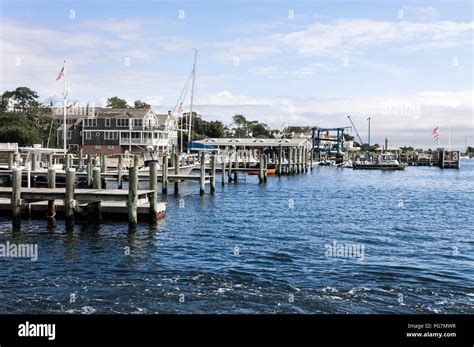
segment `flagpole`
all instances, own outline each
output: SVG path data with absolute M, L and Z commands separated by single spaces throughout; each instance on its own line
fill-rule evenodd
M 67 108 L 66 110 L 67 102 L 66 82 L 66 61 L 64 61 L 64 65 L 63 70 L 64 75 L 63 90 L 64 88 L 63 95 L 64 100 L 63 111 L 63 148 L 66 153 L 67 147 L 67 143 L 66 139 L 67 131 L 66 129 L 67 125 Z

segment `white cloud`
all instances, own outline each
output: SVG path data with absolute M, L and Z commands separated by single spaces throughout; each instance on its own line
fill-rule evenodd
M 282 44 L 295 48 L 298 53 L 305 55 L 331 55 L 336 54 L 341 55 L 345 52 L 356 51 L 371 46 L 378 46 L 389 43 L 409 44 L 413 46 L 416 43 L 425 44 L 429 43 L 431 47 L 444 47 L 448 45 L 464 45 L 470 42 L 472 45 L 472 37 L 474 26 L 474 22 L 439 21 L 427 23 L 378 21 L 361 19 L 346 19 L 325 23 L 312 23 L 307 29 L 293 32 L 278 36 Z
M 240 105 L 268 105 L 272 103 L 272 99 L 266 99 L 251 97 L 244 95 L 233 94 L 227 90 L 224 90 L 219 92 L 202 97 L 198 99 L 199 104 L 204 105 Z
M 460 147 L 464 145 L 465 136 L 474 136 L 474 121 L 472 101 L 474 97 L 474 91 L 423 91 L 410 95 L 392 95 L 365 97 L 324 99 L 305 97 L 281 97 L 269 99 L 257 99 L 243 95 L 236 95 L 228 91 L 223 91 L 202 99 L 195 107 L 197 111 L 201 113 L 208 119 L 216 119 L 230 125 L 233 114 L 239 113 L 243 114 L 249 119 L 255 119 L 268 124 L 273 128 L 279 128 L 284 121 L 291 125 L 317 125 L 325 127 L 350 126 L 346 115 L 351 115 L 361 135 L 366 136 L 367 120 L 368 115 L 372 117 L 373 138 L 378 142 L 385 137 L 389 137 L 392 144 L 405 145 L 412 145 L 414 133 L 418 137 L 417 146 L 426 147 L 432 145 L 431 130 L 438 125 L 445 134 L 451 122 L 453 144 Z

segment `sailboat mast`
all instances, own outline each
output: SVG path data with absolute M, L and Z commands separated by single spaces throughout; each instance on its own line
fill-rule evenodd
M 194 58 L 192 74 L 192 86 L 191 90 L 190 109 L 189 119 L 188 130 L 188 147 L 187 151 L 188 155 L 190 153 L 190 149 L 189 147 L 192 141 L 191 135 L 192 133 L 192 123 L 193 107 L 194 93 L 195 79 L 196 69 L 197 53 L 197 49 L 194 49 Z
M 64 75 L 63 88 L 64 88 L 63 95 L 64 100 L 63 111 L 63 143 L 64 151 L 68 150 L 67 149 L 67 142 L 66 138 L 67 132 L 67 105 L 67 101 L 66 80 L 66 61 L 64 61 L 64 65 L 63 70 Z

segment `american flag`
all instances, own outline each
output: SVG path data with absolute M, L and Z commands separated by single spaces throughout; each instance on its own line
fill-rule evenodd
M 56 77 L 56 81 L 62 79 L 60 78 L 64 77 L 64 65 L 60 72 L 57 78 Z
M 432 137 L 437 140 L 439 140 L 440 134 L 439 128 L 437 127 L 433 129 L 432 133 Z
M 182 114 L 184 110 L 182 102 L 181 102 L 179 106 L 178 112 L 180 113 L 178 114 Z
M 76 106 L 77 102 L 74 102 L 70 104 L 67 106 L 67 109 L 70 109 Z

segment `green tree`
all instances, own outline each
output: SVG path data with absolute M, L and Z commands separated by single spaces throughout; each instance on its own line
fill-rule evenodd
M 135 102 L 134 100 L 134 108 L 150 108 L 150 105 L 147 103 L 140 100 L 136 100 Z
M 122 99 L 116 96 L 107 99 L 107 103 L 106 107 L 115 109 L 124 108 L 129 108 L 129 107 L 126 100 L 124 99 Z
M 256 138 L 269 138 L 271 135 L 269 129 L 267 125 L 263 123 L 259 123 L 255 124 L 252 124 L 251 126 L 252 136 Z
M 27 87 L 19 87 L 12 91 L 6 91 L 2 94 L 1 98 L 0 107 L 0 111 L 4 112 L 7 111 L 9 101 L 13 107 L 13 111 L 19 111 L 23 112 L 28 115 L 32 115 L 42 106 L 38 99 L 38 94 L 34 91 Z
M 0 142 L 17 142 L 21 146 L 30 146 L 36 143 L 43 143 L 43 140 L 47 139 L 47 129 L 37 124 L 37 123 L 33 118 L 28 116 L 22 112 L 16 111 L 11 112 L 0 112 Z

